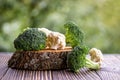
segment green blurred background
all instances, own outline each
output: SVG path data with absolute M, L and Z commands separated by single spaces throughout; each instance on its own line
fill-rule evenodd
M 105 53 L 119 53 L 120 51 L 120 32 L 119 34 L 120 28 L 120 0 L 0 0 L 0 52 L 14 52 L 15 50 L 13 44 L 13 42 L 14 40 L 23 29 L 29 27 L 45 27 L 51 30 L 58 31 L 62 33 L 65 33 L 64 27 L 63 26 L 66 22 L 71 21 L 73 21 L 81 27 L 85 33 L 85 43 L 90 47 L 95 47 L 100 49 Z

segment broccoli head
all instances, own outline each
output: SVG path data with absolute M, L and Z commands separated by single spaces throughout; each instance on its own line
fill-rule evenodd
M 99 69 L 100 67 L 100 65 L 99 64 L 92 61 L 86 57 L 86 55 L 88 52 L 88 48 L 85 46 L 78 46 L 74 47 L 74 48 L 70 54 L 68 54 L 67 59 L 67 64 L 69 69 L 74 72 L 78 72 L 80 68 L 86 67 L 92 69 Z
M 71 46 L 74 47 L 80 45 L 84 44 L 83 43 L 84 34 L 83 33 L 79 27 L 75 24 L 73 22 L 69 22 L 64 25 L 64 26 L 66 30 L 65 37 L 66 35 L 66 41 L 68 44 L 69 42 Z
M 21 50 L 25 51 L 30 50 L 40 50 L 45 48 L 46 46 L 45 47 L 46 39 L 47 38 L 45 33 L 41 31 L 38 30 L 38 28 L 29 28 L 25 30 L 20 34 L 19 35 L 14 41 L 14 46 L 16 49 L 17 50 Z

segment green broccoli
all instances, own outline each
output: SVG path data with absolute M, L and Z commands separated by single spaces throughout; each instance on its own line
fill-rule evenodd
M 24 30 L 14 41 L 14 46 L 16 49 L 17 50 L 21 50 L 26 51 L 31 50 L 29 51 L 34 50 L 40 50 L 45 48 L 46 46 L 45 47 L 46 39 L 47 38 L 45 33 L 41 31 L 38 31 L 38 28 L 28 28 Z
M 73 22 L 69 22 L 64 25 L 64 26 L 66 30 L 65 37 L 66 35 L 66 41 L 68 44 L 69 42 L 71 46 L 74 47 L 80 45 L 84 44 L 83 43 L 84 35 L 80 28 L 75 24 Z
M 69 69 L 74 72 L 78 72 L 80 68 L 86 67 L 92 69 L 99 69 L 100 67 L 100 65 L 99 64 L 92 61 L 86 57 L 86 55 L 88 52 L 88 48 L 87 47 L 82 45 L 83 46 L 78 46 L 74 47 L 74 48 L 70 54 L 68 54 L 67 59 L 67 64 Z

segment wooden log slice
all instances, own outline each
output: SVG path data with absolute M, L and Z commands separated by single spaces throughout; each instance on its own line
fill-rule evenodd
M 34 70 L 45 70 L 60 69 L 66 69 L 67 67 L 67 62 L 66 64 L 67 56 L 71 51 L 71 48 L 66 48 L 63 50 L 48 50 L 32 51 L 16 51 L 8 62 L 8 66 L 14 69 L 19 69 Z

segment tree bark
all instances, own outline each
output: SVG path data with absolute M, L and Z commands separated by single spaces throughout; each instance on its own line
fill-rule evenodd
M 34 70 L 45 70 L 60 69 L 66 69 L 67 67 L 67 62 L 66 64 L 67 59 L 67 55 L 71 52 L 71 48 L 67 48 L 63 50 L 48 50 L 32 51 L 16 51 L 8 62 L 8 66 L 14 69 L 19 69 Z

